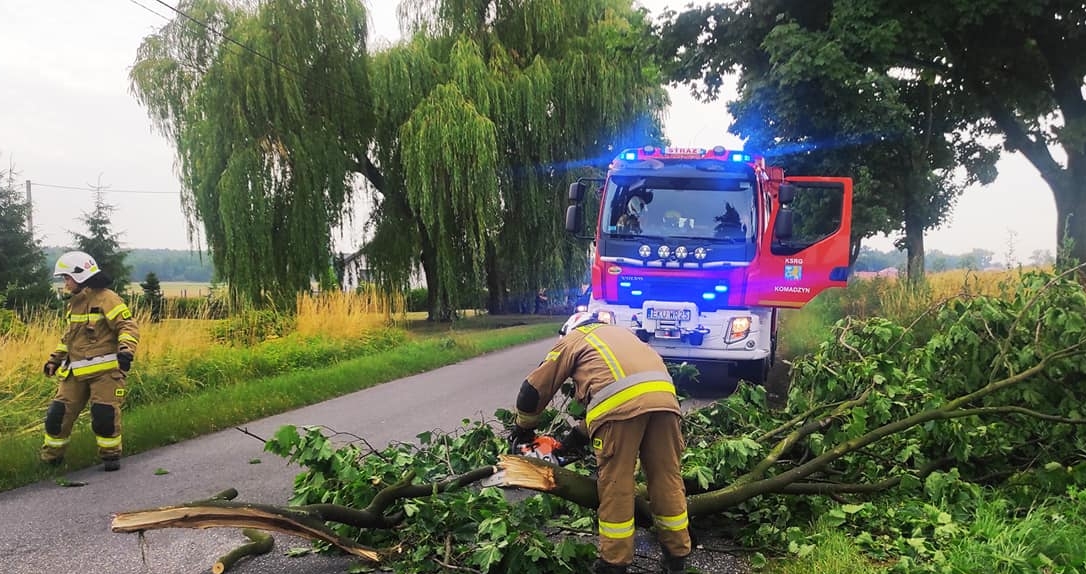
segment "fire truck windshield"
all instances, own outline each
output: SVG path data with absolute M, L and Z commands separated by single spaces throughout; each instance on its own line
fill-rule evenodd
M 702 239 L 737 244 L 753 242 L 756 227 L 754 183 L 744 178 L 701 178 L 635 177 L 615 176 L 608 181 L 605 194 L 607 201 L 602 219 L 607 234 L 613 237 L 641 237 Z

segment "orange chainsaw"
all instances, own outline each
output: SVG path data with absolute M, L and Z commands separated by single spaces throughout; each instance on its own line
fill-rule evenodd
M 563 444 L 553 436 L 545 435 L 540 435 L 533 438 L 531 442 L 514 444 L 514 451 L 521 456 L 540 459 L 555 465 L 563 466 L 582 457 L 576 456 L 562 456 L 558 454 L 561 450 Z M 482 480 L 480 484 L 484 487 L 500 485 L 504 477 L 504 469 L 495 474 Z

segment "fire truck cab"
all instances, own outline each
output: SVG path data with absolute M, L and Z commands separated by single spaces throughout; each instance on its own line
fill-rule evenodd
M 727 367 L 729 374 L 762 384 L 776 358 L 778 309 L 802 307 L 822 290 L 847 284 L 852 190 L 851 178 L 785 176 L 782 168 L 767 165 L 763 157 L 725 149 L 647 147 L 623 150 L 612 162 L 603 181 L 583 178 L 570 185 L 566 222 L 567 232 L 582 233 L 588 184 L 594 184 L 599 204 L 591 258 L 591 292 L 587 308 L 633 331 L 670 362 L 716 363 Z

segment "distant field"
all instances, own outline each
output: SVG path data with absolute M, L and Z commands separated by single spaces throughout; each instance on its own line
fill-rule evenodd
M 164 281 L 160 283 L 164 297 L 205 297 L 209 294 L 211 286 L 209 283 L 191 282 L 170 282 Z M 141 293 L 142 289 L 137 281 L 129 286 L 130 293 Z

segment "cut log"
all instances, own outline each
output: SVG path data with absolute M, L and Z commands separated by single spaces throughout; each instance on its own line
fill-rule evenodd
M 380 563 L 380 552 L 339 536 L 323 524 L 323 517 L 317 512 L 309 512 L 296 508 L 288 508 L 257 504 L 249 504 L 218 500 L 190 504 L 113 514 L 111 528 L 113 532 L 130 533 L 169 528 L 249 528 L 292 535 L 312 540 L 320 540 L 335 546 L 347 553 L 374 563 Z

